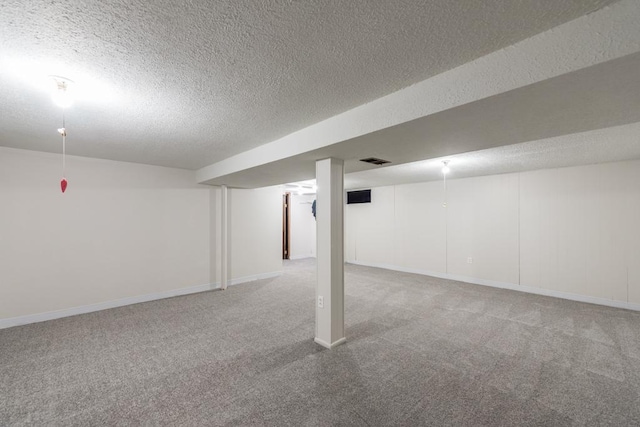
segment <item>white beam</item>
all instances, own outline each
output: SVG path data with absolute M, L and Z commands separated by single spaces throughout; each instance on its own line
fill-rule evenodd
M 316 298 L 316 327 L 315 342 L 327 348 L 332 348 L 346 341 L 344 327 L 344 164 L 342 160 L 330 158 L 316 161 L 316 177 L 317 193 L 316 197 L 317 241 L 317 275 Z
M 308 152 L 422 117 L 430 115 L 482 99 L 625 56 L 640 51 L 640 10 L 637 6 L 637 0 L 623 0 L 598 11 L 569 22 L 426 80 L 308 127 L 276 140 L 198 170 L 196 174 L 199 184 L 224 176 Z

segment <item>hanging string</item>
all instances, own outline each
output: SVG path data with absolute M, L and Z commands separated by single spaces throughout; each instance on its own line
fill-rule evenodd
M 443 203 L 443 207 L 447 208 L 447 196 L 446 177 L 446 173 L 443 173 L 443 188 L 444 192 Z
M 64 108 L 62 114 L 62 121 L 63 127 L 58 130 L 62 137 L 62 178 L 60 182 L 61 190 L 63 194 L 66 190 L 68 183 L 66 179 L 66 125 L 65 121 Z
M 66 178 L 66 132 L 65 119 L 64 108 L 62 111 L 62 125 L 63 123 L 62 130 L 63 128 L 62 135 L 62 159 L 63 163 L 62 176 L 64 178 Z

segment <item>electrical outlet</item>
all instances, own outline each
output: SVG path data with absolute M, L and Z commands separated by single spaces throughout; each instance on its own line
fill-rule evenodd
M 324 308 L 324 303 L 323 296 L 318 296 L 318 308 Z
M 467 263 L 470 264 L 474 263 L 473 262 L 473 258 L 472 257 L 468 257 L 467 259 Z

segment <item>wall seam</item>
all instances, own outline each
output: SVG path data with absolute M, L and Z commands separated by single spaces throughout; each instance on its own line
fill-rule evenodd
M 447 195 L 446 178 L 446 174 L 443 174 L 443 198 L 444 200 L 443 207 L 445 210 L 445 273 L 449 274 L 448 263 L 448 212 Z
M 521 173 L 518 173 L 518 202 L 517 219 L 518 223 L 517 227 L 518 249 L 518 285 L 522 285 L 521 276 L 521 244 L 522 240 L 521 235 Z

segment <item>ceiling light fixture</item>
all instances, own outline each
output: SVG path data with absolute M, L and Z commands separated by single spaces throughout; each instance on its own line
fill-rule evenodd
M 55 104 L 60 107 L 64 109 L 68 108 L 74 103 L 73 88 L 73 82 L 69 79 L 63 77 L 57 76 L 49 76 L 53 79 L 54 85 L 52 91 L 52 99 Z
M 52 94 L 52 101 L 58 106 L 62 108 L 62 127 L 58 129 L 58 132 L 62 138 L 62 178 L 60 182 L 61 192 L 65 193 L 69 182 L 66 179 L 66 140 L 67 132 L 65 124 L 65 109 L 72 105 L 74 101 L 73 92 L 73 81 L 64 77 L 56 76 L 50 76 L 52 79 L 54 84 Z
M 443 165 L 442 169 L 443 179 L 443 208 L 447 208 L 447 194 L 446 177 L 450 170 L 449 165 L 448 167 L 449 160 L 445 160 L 441 162 L 443 163 Z
M 449 173 L 450 171 L 450 167 L 448 166 L 449 160 L 445 160 L 441 163 L 443 163 L 442 172 L 445 175 Z

